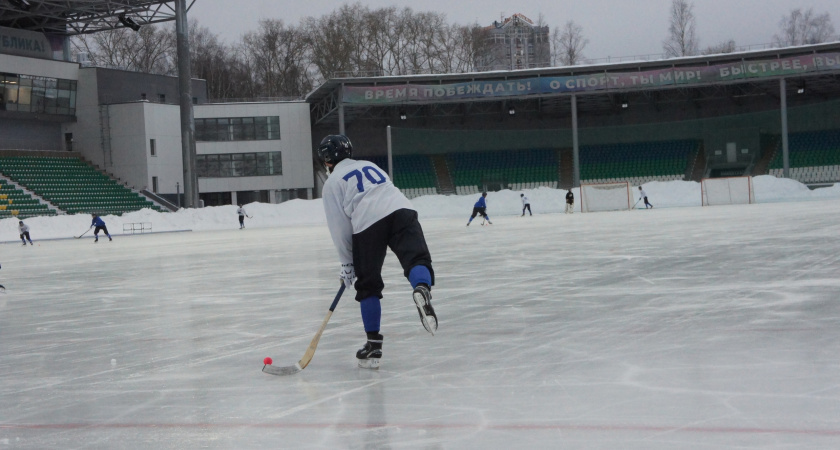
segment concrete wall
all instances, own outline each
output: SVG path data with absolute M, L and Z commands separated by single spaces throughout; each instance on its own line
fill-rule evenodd
M 7 73 L 33 75 L 71 80 L 78 80 L 79 64 L 60 61 L 30 58 L 23 57 L 4 54 L 0 54 L 0 71 Z
M 36 150 L 57 151 L 62 150 L 62 124 L 54 122 L 41 122 L 28 120 L 10 119 L 0 119 L 0 149 L 7 150 Z
M 200 105 L 195 108 L 194 118 L 215 118 L 269 116 L 279 116 L 280 140 L 221 142 L 197 142 L 197 154 L 206 154 L 264 152 L 282 152 L 283 175 L 277 176 L 216 178 L 203 178 L 199 180 L 200 192 L 216 192 L 248 190 L 273 190 L 311 188 L 314 186 L 314 174 L 311 161 L 311 132 L 308 103 L 302 102 L 276 102 L 274 103 L 245 103 Z
M 134 188 L 139 189 L 147 188 L 151 190 L 153 186 L 152 177 L 158 177 L 158 194 L 176 194 L 176 183 L 180 183 L 180 191 L 183 192 L 180 132 L 180 108 L 173 105 L 163 105 L 146 102 L 137 102 L 108 106 L 110 122 L 110 159 L 103 167 Z M 157 153 L 152 157 L 150 145 L 154 138 Z
M 142 103 L 144 112 L 146 133 L 142 147 L 147 163 L 147 172 L 144 184 L 150 191 L 153 186 L 151 177 L 158 176 L 158 193 L 165 194 L 184 193 L 183 174 L 183 163 L 180 127 L 180 107 L 172 105 L 162 105 L 150 103 Z M 150 140 L 155 138 L 156 156 L 151 156 Z
M 83 68 L 79 70 L 77 89 L 76 114 L 76 122 L 64 125 L 64 132 L 74 133 L 74 151 L 78 151 L 87 159 L 100 166 L 104 166 L 104 156 L 101 143 L 101 127 L 99 113 L 99 105 L 97 99 L 97 83 L 96 70 L 92 68 Z
M 146 99 L 151 102 L 156 103 L 179 104 L 179 85 L 177 77 L 142 73 L 122 70 L 99 68 L 94 68 L 97 73 L 98 85 L 97 95 L 98 103 L 103 104 L 123 103 L 141 100 L 141 94 L 146 94 Z M 191 88 L 193 97 L 197 98 L 199 105 L 207 102 L 206 80 L 193 79 Z M 161 102 L 159 98 L 161 94 L 165 96 L 165 101 Z

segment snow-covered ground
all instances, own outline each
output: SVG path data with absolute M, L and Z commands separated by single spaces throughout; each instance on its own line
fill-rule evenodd
M 237 206 L 228 206 L 186 209 L 173 213 L 159 213 L 148 209 L 123 215 L 103 217 L 110 232 L 115 235 L 123 234 L 123 226 L 131 227 L 132 223 L 149 223 L 153 232 L 190 230 L 197 231 L 235 229 L 238 225 Z M 252 219 L 246 219 L 246 228 L 258 228 L 308 225 L 322 225 L 326 223 L 321 200 L 295 200 L 277 204 L 252 203 L 244 207 Z M 563 212 L 565 205 L 565 190 L 541 188 L 532 190 L 492 192 L 488 194 L 488 214 L 491 218 L 521 214 L 520 194 L 524 192 L 530 199 L 532 211 L 537 214 Z M 786 202 L 840 198 L 840 185 L 812 190 L 797 181 L 766 176 L 754 177 L 755 198 L 757 203 Z M 644 185 L 650 201 L 657 208 L 665 208 L 701 206 L 700 182 L 669 181 L 665 182 L 651 182 Z M 478 195 L 452 196 L 435 195 L 419 197 L 412 200 L 421 218 L 468 218 Z M 74 215 L 26 219 L 33 240 L 42 239 L 67 238 L 80 235 L 90 227 L 90 215 Z M 0 222 L 0 241 L 14 241 L 18 238 L 17 219 L 5 219 Z M 576 212 L 580 211 L 580 189 L 574 189 Z M 634 186 L 634 196 L 638 194 Z
M 358 369 L 354 355 L 365 339 L 358 305 L 348 290 L 332 315 L 310 366 L 294 376 L 277 377 L 261 373 L 263 357 L 272 356 L 276 366 L 292 365 L 300 359 L 325 316 L 337 289 L 339 265 L 319 200 L 247 205 L 249 229 L 239 230 L 234 206 L 160 214 L 147 211 L 104 219 L 115 233 L 114 242 L 70 239 L 89 228 L 89 216 L 30 219 L 35 246 L 20 246 L 14 220 L 2 222 L 0 318 L 0 449 L 448 449 L 807 450 L 840 448 L 840 191 L 837 186 L 811 191 L 796 182 L 759 176 L 755 181 L 757 205 L 702 207 L 697 183 L 650 183 L 644 187 L 656 209 L 563 215 L 563 190 L 528 190 L 535 216 L 522 218 L 518 191 L 488 194 L 493 226 L 464 226 L 477 196 L 415 198 L 437 275 L 432 299 L 441 325 L 434 337 L 424 331 L 396 258 L 389 253 L 383 272 L 383 366 L 377 371 Z M 122 223 L 152 222 L 154 231 L 195 230 L 121 237 Z

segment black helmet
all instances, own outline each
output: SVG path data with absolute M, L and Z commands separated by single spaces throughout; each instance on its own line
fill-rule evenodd
M 349 139 L 343 135 L 329 135 L 324 137 L 317 150 L 318 156 L 323 162 L 334 165 L 345 159 L 352 157 L 352 145 Z

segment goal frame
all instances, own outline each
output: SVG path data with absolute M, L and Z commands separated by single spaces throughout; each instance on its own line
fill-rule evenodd
M 631 187 L 629 181 L 615 181 L 617 182 L 599 183 L 581 183 L 579 188 L 581 197 L 581 212 L 591 212 L 614 211 L 621 211 L 626 210 L 628 211 L 632 209 L 632 204 Z M 585 187 L 607 186 L 608 185 L 624 185 L 627 197 L 627 202 L 626 206 L 618 209 L 594 210 L 595 211 L 588 210 L 588 206 Z
M 703 178 L 701 181 L 701 206 L 731 205 L 738 204 L 755 204 L 755 194 L 752 176 L 735 176 L 733 177 Z M 708 185 L 715 182 L 721 182 L 726 181 L 729 187 L 730 193 L 730 201 L 727 203 L 710 203 L 708 197 Z M 747 202 L 739 201 L 734 203 L 731 199 L 731 190 L 732 182 L 736 180 L 743 180 L 746 185 Z

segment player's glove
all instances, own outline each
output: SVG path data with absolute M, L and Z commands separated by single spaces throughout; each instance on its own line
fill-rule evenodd
M 349 264 L 342 264 L 340 275 L 341 280 L 345 283 L 345 286 L 349 287 L 353 287 L 356 277 L 353 263 Z

